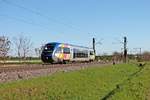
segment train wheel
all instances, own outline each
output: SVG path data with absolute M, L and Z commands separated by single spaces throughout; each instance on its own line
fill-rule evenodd
M 63 64 L 68 64 L 69 62 L 69 60 L 63 60 Z
M 64 59 L 63 62 L 63 64 L 66 64 L 67 63 Z

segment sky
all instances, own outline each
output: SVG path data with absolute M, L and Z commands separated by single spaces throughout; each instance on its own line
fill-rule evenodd
M 41 46 L 43 44 L 50 42 L 59 42 L 72 44 L 81 46 L 92 47 L 92 37 L 96 38 L 96 42 L 100 42 L 103 44 L 97 44 L 96 47 L 97 54 L 110 54 L 115 51 L 120 52 L 123 47 L 122 41 L 124 36 L 126 36 L 128 40 L 128 45 L 127 43 L 129 53 L 135 53 L 133 48 L 142 48 L 142 51 L 150 51 L 150 45 L 149 47 L 150 39 L 150 0 L 0 0 L 0 35 L 8 36 L 11 40 L 21 34 L 31 39 L 34 48 Z

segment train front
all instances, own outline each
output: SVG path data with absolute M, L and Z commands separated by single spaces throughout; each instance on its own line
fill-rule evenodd
M 54 61 L 53 57 L 54 53 L 54 48 L 55 50 L 56 43 L 49 43 L 45 45 L 42 52 L 41 56 L 41 60 L 45 63 L 53 63 Z

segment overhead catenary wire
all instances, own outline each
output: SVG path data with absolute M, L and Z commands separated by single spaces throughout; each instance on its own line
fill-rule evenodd
M 47 30 L 49 29 L 40 24 L 35 23 L 31 21 L 27 21 L 27 20 L 15 17 L 10 16 L 5 14 L 0 14 L 1 17 L 5 17 L 6 18 L 16 20 L 16 21 L 28 24 L 39 27 L 39 28 L 43 28 L 43 29 Z
M 14 6 L 18 8 L 22 9 L 34 14 L 44 18 L 50 21 L 54 21 L 52 22 L 57 23 L 69 28 L 74 29 L 72 30 L 80 31 L 80 29 L 79 28 L 75 28 L 74 26 L 68 24 L 61 21 L 55 20 L 57 19 L 51 18 L 51 17 L 44 14 L 40 12 L 26 7 L 12 2 L 13 1 L 3 0 L 1 1 L 9 5 Z

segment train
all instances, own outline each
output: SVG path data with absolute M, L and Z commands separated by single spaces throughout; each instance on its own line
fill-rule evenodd
M 95 59 L 95 54 L 93 49 L 91 48 L 80 46 L 73 45 L 65 43 L 51 42 L 46 44 L 45 45 L 43 48 L 41 55 L 41 60 L 45 63 L 60 63 L 75 62 L 85 62 L 94 61 Z

